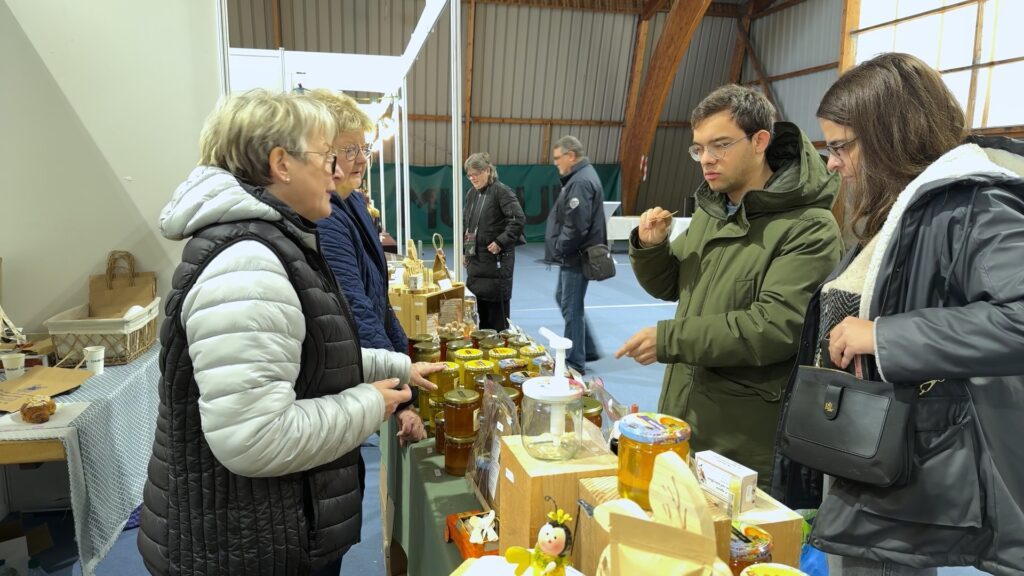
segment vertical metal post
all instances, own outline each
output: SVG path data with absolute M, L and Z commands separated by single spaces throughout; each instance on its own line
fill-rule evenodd
M 400 122 L 396 122 L 396 132 L 394 136 L 394 141 L 393 164 L 395 173 L 396 225 L 396 241 L 400 243 L 400 252 L 405 253 L 405 241 L 406 237 L 403 206 L 402 165 L 401 136 L 400 132 L 401 128 Z M 393 100 L 393 118 L 400 118 L 400 101 L 396 96 L 392 96 Z
M 463 272 L 463 249 L 462 178 L 462 111 L 463 89 L 461 28 L 461 0 L 449 0 L 450 17 L 451 61 L 450 79 L 451 83 L 451 101 L 452 147 L 451 155 L 452 169 L 452 198 L 453 264 L 455 280 L 461 281 Z
M 411 188 L 409 172 L 410 159 L 409 144 L 409 127 L 408 112 L 409 104 L 407 86 L 407 79 L 403 77 L 402 90 L 402 108 L 401 123 L 402 127 L 401 134 L 402 138 L 403 162 L 403 181 L 404 185 L 403 198 L 405 199 L 404 214 L 407 227 L 406 231 L 408 239 L 413 237 L 411 214 Z M 420 259 L 426 259 L 424 255 L 420 254 Z

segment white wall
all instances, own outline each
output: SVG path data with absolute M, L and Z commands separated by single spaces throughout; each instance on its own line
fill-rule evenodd
M 196 161 L 198 134 L 205 117 L 216 103 L 220 85 L 217 54 L 216 2 L 149 0 L 3 0 L 0 4 L 0 202 L 0 255 L 3 259 L 3 307 L 14 320 L 31 331 L 43 331 L 42 320 L 86 300 L 87 275 L 103 272 L 108 251 L 125 248 L 135 254 L 139 269 L 157 271 L 160 295 L 166 292 L 182 246 L 162 239 L 157 228 L 159 211 Z

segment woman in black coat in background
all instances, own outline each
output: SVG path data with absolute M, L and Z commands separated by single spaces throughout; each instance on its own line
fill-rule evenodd
M 473 187 L 468 191 L 464 205 L 464 251 L 467 274 L 467 287 L 477 298 L 481 328 L 488 328 L 500 331 L 506 329 L 510 312 L 516 244 L 522 235 L 525 222 L 524 212 L 513 191 L 498 180 L 498 174 L 487 153 L 474 153 L 463 164 L 468 178 Z

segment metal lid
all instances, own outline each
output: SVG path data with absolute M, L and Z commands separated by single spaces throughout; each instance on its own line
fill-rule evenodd
M 509 374 L 509 379 L 510 383 L 521 385 L 528 380 L 535 377 L 539 376 L 539 373 L 530 371 L 517 371 Z M 525 368 L 525 361 L 524 366 Z
M 478 391 L 462 388 L 447 392 L 444 396 L 444 402 L 457 405 L 477 403 L 480 398 Z
M 428 333 L 420 333 L 422 334 L 417 334 L 409 338 L 410 341 L 417 342 L 425 342 L 434 340 L 434 336 Z
M 440 350 L 440 343 L 432 341 L 421 341 L 417 343 L 413 346 L 414 352 L 436 352 Z
M 449 361 L 445 361 L 447 362 L 443 362 L 444 368 L 440 372 L 447 374 L 458 373 L 459 369 L 459 365 L 457 363 Z
M 513 401 L 521 395 L 521 391 L 513 387 L 505 386 L 503 388 L 506 393 Z
M 489 360 L 479 359 L 472 360 L 465 361 L 465 367 L 468 372 L 493 372 L 495 366 L 493 362 Z
M 457 339 L 455 340 L 448 340 L 446 346 L 447 350 L 450 351 L 469 348 L 472 348 L 472 341 L 465 339 Z
M 491 349 L 489 355 L 492 360 L 511 359 L 516 357 L 518 353 L 515 349 L 501 346 Z
M 461 437 L 451 436 L 445 433 L 445 441 L 446 445 L 460 445 L 471 444 L 476 441 L 476 436 Z
M 492 350 L 504 345 L 504 340 L 496 336 L 492 336 L 479 340 L 479 347 L 482 349 Z
M 481 358 L 483 354 L 480 350 L 473 348 L 463 348 L 454 351 L 450 354 L 457 358 L 464 361 Z
M 517 349 L 530 345 L 530 340 L 524 336 L 520 336 L 514 337 L 507 340 L 508 346 Z
M 602 412 L 603 408 L 600 402 L 594 398 L 589 396 L 583 396 L 583 415 L 590 415 L 599 414 Z
M 545 352 L 544 346 L 537 344 L 530 344 L 532 345 L 525 346 L 520 349 L 519 352 L 522 356 L 533 357 L 542 356 Z
M 662 414 L 650 412 L 642 412 L 634 414 L 628 414 L 619 421 L 619 428 L 622 435 L 638 443 L 651 444 L 677 443 L 689 440 L 691 433 L 691 428 L 686 422 L 677 418 Z

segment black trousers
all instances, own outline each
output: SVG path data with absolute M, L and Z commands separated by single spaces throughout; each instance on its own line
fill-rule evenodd
M 507 319 L 510 317 L 510 300 L 498 301 L 478 300 L 477 305 L 481 329 L 493 329 L 500 332 L 508 327 Z

